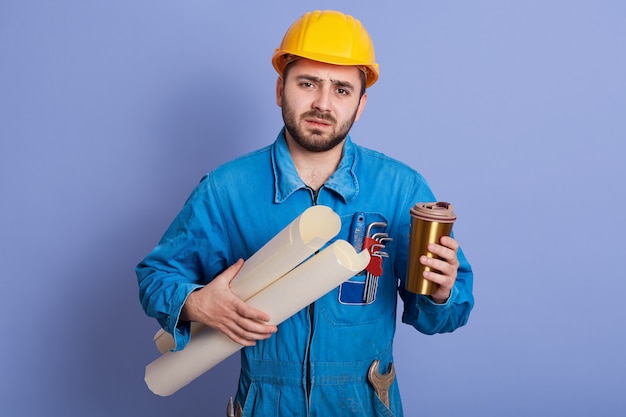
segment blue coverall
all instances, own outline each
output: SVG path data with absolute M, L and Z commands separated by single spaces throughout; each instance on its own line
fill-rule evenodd
M 174 335 L 177 350 L 184 348 L 190 339 L 189 324 L 178 319 L 188 294 L 210 281 L 240 258 L 247 259 L 312 204 L 328 205 L 341 217 L 342 227 L 336 238 L 353 242 L 359 225 L 385 221 L 387 227 L 375 231 L 387 233 L 393 240 L 386 244 L 385 251 L 389 256 L 383 259 L 383 275 L 379 278 L 376 298 L 368 304 L 362 300 L 364 275 L 357 275 L 281 324 L 275 335 L 241 351 L 241 373 L 236 399 L 243 407 L 243 415 L 259 417 L 327 416 L 403 416 L 397 381 L 391 385 L 389 409 L 382 403 L 367 380 L 367 371 L 373 360 L 380 360 L 382 374 L 393 360 L 392 349 L 396 323 L 397 293 L 404 302 L 402 321 L 411 325 L 424 334 L 450 332 L 466 323 L 474 302 L 472 292 L 473 273 L 462 251 L 457 252 L 460 263 L 457 280 L 448 301 L 440 306 L 426 297 L 407 292 L 403 286 L 407 268 L 408 237 L 410 226 L 409 210 L 415 203 L 437 201 L 421 175 L 406 165 L 377 152 L 356 145 L 347 137 L 339 166 L 317 193 L 299 179 L 282 130 L 273 144 L 220 166 L 205 176 L 193 192 L 157 246 L 136 268 L 142 305 L 148 315 L 156 318 L 164 329 Z

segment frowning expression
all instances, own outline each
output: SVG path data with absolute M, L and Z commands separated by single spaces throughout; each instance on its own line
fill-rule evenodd
M 342 143 L 353 124 L 360 116 L 367 100 L 367 94 L 361 95 L 363 79 L 361 72 L 357 67 L 332 65 L 304 59 L 299 59 L 289 65 L 282 78 L 277 80 L 277 103 L 281 108 L 288 136 L 296 143 L 309 152 L 325 152 Z

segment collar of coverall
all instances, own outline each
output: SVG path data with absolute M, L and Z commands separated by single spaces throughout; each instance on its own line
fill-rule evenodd
M 307 188 L 306 184 L 302 181 L 298 174 L 290 154 L 285 137 L 285 128 L 283 128 L 271 148 L 271 156 L 275 185 L 275 203 L 281 203 L 297 190 Z M 331 190 L 340 196 L 345 203 L 349 203 L 355 199 L 359 193 L 359 185 L 357 177 L 354 171 L 357 160 L 356 151 L 356 146 L 351 140 L 348 134 L 343 144 L 342 158 L 336 170 L 322 187 L 328 190 Z

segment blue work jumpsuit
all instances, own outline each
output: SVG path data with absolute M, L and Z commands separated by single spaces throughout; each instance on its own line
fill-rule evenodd
M 336 238 L 354 243 L 363 226 L 382 221 L 388 225 L 374 231 L 388 234 L 393 240 L 386 243 L 383 269 L 374 301 L 363 302 L 364 275 L 360 273 L 281 324 L 275 335 L 241 351 L 241 371 L 236 400 L 243 406 L 243 415 L 259 417 L 298 416 L 324 417 L 403 416 L 397 381 L 390 388 L 390 407 L 385 407 L 367 380 L 368 369 L 374 360 L 380 360 L 380 372 L 384 373 L 391 362 L 398 292 L 404 304 L 402 320 L 425 334 L 450 332 L 465 324 L 473 306 L 471 267 L 460 249 L 458 255 L 460 265 L 457 280 L 447 304 L 437 305 L 425 296 L 418 296 L 404 290 L 410 222 L 409 210 L 415 203 L 437 201 L 421 175 L 409 167 L 380 153 L 355 145 L 348 136 L 344 144 L 342 158 L 336 171 L 317 192 L 306 186 L 298 176 L 282 130 L 273 144 L 216 168 L 202 179 L 157 246 L 136 268 L 142 305 L 148 315 L 156 318 L 163 328 L 174 335 L 177 350 L 184 348 L 190 339 L 189 322 L 179 321 L 180 311 L 189 293 L 207 283 L 240 258 L 247 259 L 311 205 L 317 204 L 329 206 L 341 217 L 342 229 Z

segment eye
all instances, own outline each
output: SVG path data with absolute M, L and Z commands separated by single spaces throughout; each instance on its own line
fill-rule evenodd
M 314 87 L 314 84 L 310 82 L 306 81 L 304 81 L 300 83 L 300 86 L 304 88 L 309 89 Z
M 350 93 L 350 91 L 346 89 L 342 88 L 339 88 L 335 91 L 340 95 L 349 95 Z

